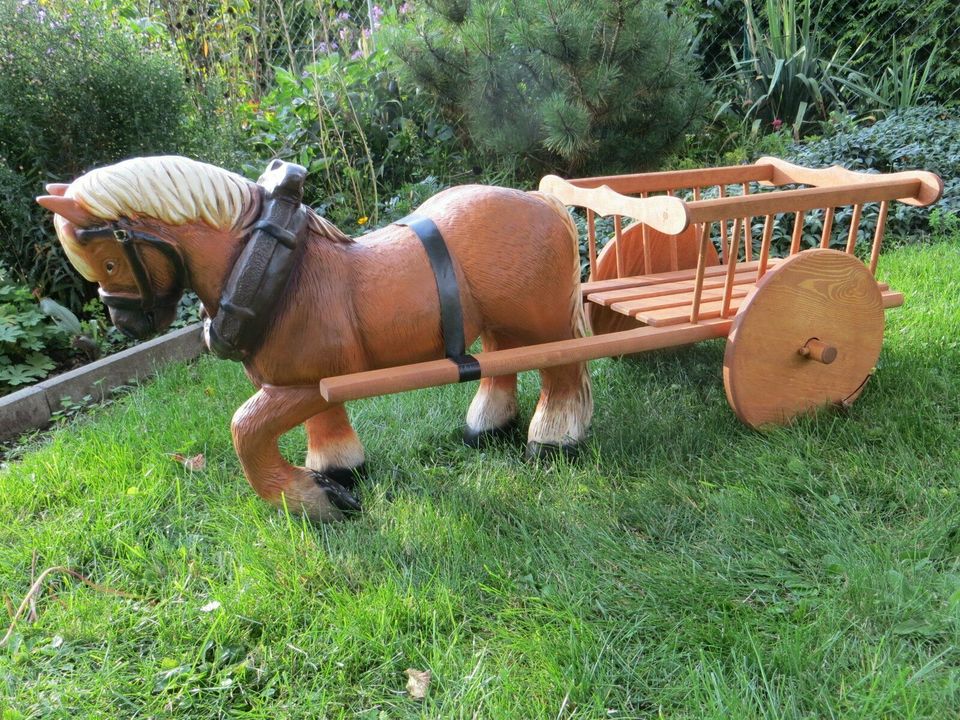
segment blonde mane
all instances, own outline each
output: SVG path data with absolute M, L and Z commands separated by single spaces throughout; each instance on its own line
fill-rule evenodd
M 244 216 L 244 212 L 256 199 L 257 185 L 241 176 L 212 165 L 177 156 L 158 156 L 132 159 L 88 172 L 69 185 L 66 195 L 75 199 L 94 216 L 111 222 L 122 216 L 147 216 L 171 225 L 180 225 L 199 220 L 216 229 L 234 229 Z M 310 225 L 314 232 L 334 242 L 351 242 L 350 238 L 328 221 L 310 211 Z

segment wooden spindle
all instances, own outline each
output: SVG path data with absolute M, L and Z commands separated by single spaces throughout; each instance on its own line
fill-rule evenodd
M 704 281 L 707 245 L 710 240 L 710 234 L 712 223 L 707 222 L 699 226 L 700 238 L 698 259 L 693 300 L 691 311 L 690 322 L 694 324 L 698 322 L 699 312 Z
M 622 278 L 624 275 L 624 254 L 622 246 L 622 216 L 618 215 L 614 215 L 615 246 L 616 256 L 617 278 Z
M 595 227 L 595 215 L 594 211 L 588 208 L 587 211 L 587 229 L 590 275 L 594 279 L 598 278 L 597 269 L 596 228 Z
M 767 270 L 774 223 L 774 215 L 766 215 L 764 224 L 760 254 L 757 272 L 757 282 L 763 277 Z
M 875 276 L 877 267 L 880 249 L 885 229 L 885 225 L 888 213 L 889 201 L 882 201 L 881 203 L 872 245 L 869 267 L 871 273 Z
M 799 252 L 802 238 L 802 235 L 805 218 L 805 211 L 797 211 L 795 222 L 791 240 L 790 256 L 794 255 Z
M 642 240 L 644 269 L 644 273 L 648 275 L 652 273 L 652 259 L 651 246 L 648 227 L 646 224 L 642 224 Z
M 744 220 L 744 262 L 751 262 L 752 258 L 752 217 L 746 217 Z M 743 182 L 743 195 L 746 196 L 750 195 L 750 182 Z
M 829 248 L 830 238 L 831 238 L 835 209 L 834 207 L 828 207 L 825 212 L 820 247 L 823 248 Z
M 701 192 L 701 188 L 699 187 L 694 187 L 693 190 L 693 195 L 694 201 L 698 201 L 700 200 Z
M 853 206 L 853 211 L 846 249 L 846 254 L 853 254 L 855 249 L 859 228 L 862 210 L 862 204 L 858 204 Z
M 727 270 L 722 304 L 721 317 L 725 318 L 728 317 L 731 302 L 734 279 L 739 251 L 740 227 L 741 219 L 737 217 L 734 221 L 730 243 L 730 250 L 728 256 Z
M 726 262 L 726 247 L 727 243 L 726 224 L 726 219 L 720 219 L 720 249 L 719 260 L 722 265 Z M 726 185 L 719 185 L 719 198 L 726 198 Z
M 671 270 L 675 271 L 679 269 L 678 252 L 678 237 L 674 235 L 669 237 L 669 239 Z

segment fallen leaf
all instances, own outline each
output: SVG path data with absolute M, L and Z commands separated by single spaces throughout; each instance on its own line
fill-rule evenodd
M 171 455 L 172 459 L 182 464 L 188 470 L 196 472 L 201 472 L 205 470 L 206 462 L 203 452 L 191 457 L 187 457 L 179 453 L 174 453 Z
M 218 601 L 213 601 L 201 607 L 201 612 L 211 612 L 220 608 L 222 604 Z
M 424 699 L 427 693 L 431 679 L 431 674 L 430 670 L 424 671 L 409 668 L 405 671 L 409 678 L 406 687 L 407 692 L 412 699 L 419 700 Z

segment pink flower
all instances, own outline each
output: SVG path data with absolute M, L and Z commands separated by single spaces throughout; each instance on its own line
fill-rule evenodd
M 783 121 L 779 118 L 775 118 L 772 122 L 772 126 L 774 131 L 779 131 L 783 125 Z
M 398 9 L 399 14 L 404 15 L 408 14 L 408 13 L 412 12 L 413 8 L 412 4 L 409 2 L 404 2 Z

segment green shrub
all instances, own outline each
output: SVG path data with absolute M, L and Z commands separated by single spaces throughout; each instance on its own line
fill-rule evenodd
M 263 98 L 250 120 L 249 136 L 255 153 L 262 159 L 247 169 L 252 176 L 261 170 L 264 158 L 277 157 L 303 164 L 309 172 L 306 201 L 349 231 L 355 224 L 377 223 L 381 205 L 403 185 L 431 176 L 445 178 L 463 163 L 452 128 L 438 116 L 431 99 L 397 80 L 391 56 L 382 50 L 370 53 L 333 51 L 317 60 L 299 76 L 285 70 L 276 70 L 274 89 Z
M 535 0 L 425 0 L 417 5 L 413 22 L 403 24 L 388 34 L 388 41 L 419 84 L 437 99 L 449 120 L 459 123 L 471 145 L 503 164 L 514 164 L 530 178 L 548 170 L 567 174 L 652 168 L 698 119 L 706 104 L 705 90 L 698 79 L 688 28 L 652 1 L 621 3 L 613 0 L 546 3 Z
M 132 34 L 113 26 L 82 3 L 53 0 L 40 4 L 0 0 L 0 193 L 4 202 L 0 217 L 5 235 L 0 256 L 21 283 L 38 288 L 78 310 L 87 293 L 81 279 L 73 272 L 51 236 L 49 214 L 40 212 L 33 200 L 46 181 L 71 179 L 93 166 L 137 155 L 183 152 L 208 157 L 217 151 L 216 131 L 208 104 L 194 102 L 176 59 L 160 50 L 144 48 Z
M 940 214 L 954 215 L 960 212 L 960 117 L 955 111 L 939 106 L 925 106 L 900 110 L 871 125 L 857 125 L 841 122 L 828 126 L 829 134 L 817 140 L 796 144 L 787 150 L 786 159 L 806 166 L 821 167 L 837 164 L 855 170 L 889 173 L 904 170 L 921 169 L 937 173 L 944 181 L 944 197 L 932 208 L 920 208 L 897 203 L 891 203 L 886 232 L 892 235 L 908 236 L 930 230 L 930 214 L 935 207 Z M 869 225 L 878 211 L 875 203 L 864 207 L 864 221 Z
M 29 291 L 25 287 L 11 283 L 0 266 L 0 394 L 22 385 L 32 384 L 46 377 L 57 365 L 55 358 L 64 356 L 69 350 L 69 334 L 57 324 L 46 317 Z

